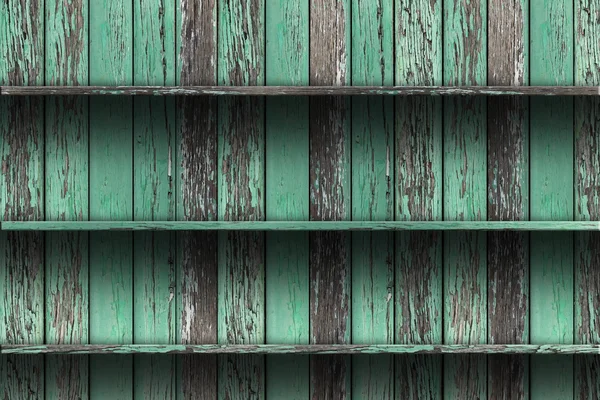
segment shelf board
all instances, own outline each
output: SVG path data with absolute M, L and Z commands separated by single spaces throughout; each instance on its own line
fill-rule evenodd
M 164 230 L 171 231 L 285 231 L 413 231 L 417 230 L 426 231 L 600 231 L 600 221 L 449 221 L 380 221 L 273 221 L 252 221 L 236 222 L 214 221 L 158 221 L 154 222 L 118 221 L 43 221 L 29 222 L 5 221 L 0 223 L 0 230 L 5 231 L 152 231 Z
M 517 96 L 596 96 L 600 95 L 600 86 L 463 86 L 459 87 L 447 86 L 277 86 L 0 86 L 0 95 L 14 96 L 59 95 L 128 95 L 151 96 L 323 96 L 340 95 L 349 96 L 372 95 L 409 96 L 425 95 L 425 96 L 502 96 L 508 95 Z
M 600 345 L 450 345 L 358 345 L 351 345 L 6 345 L 0 346 L 0 354 L 600 354 Z
M 238 221 L 234 222 L 226 221 L 56 221 L 43 221 L 29 222 L 5 221 L 0 224 L 1 231 L 150 231 L 167 230 L 177 231 L 186 230 L 213 231 L 217 230 L 232 231 L 408 231 L 415 230 L 440 231 L 600 231 L 600 221 L 437 221 L 309 221 Z

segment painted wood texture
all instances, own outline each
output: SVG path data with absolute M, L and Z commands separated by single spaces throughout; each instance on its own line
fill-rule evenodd
M 0 192 L 1 220 L 39 220 L 44 218 L 44 159 L 43 100 L 31 98 L 14 99 L 8 98 L 0 100 Z M 0 289 L 3 295 L 0 310 L 0 343 L 28 344 L 44 343 L 44 237 L 38 233 L 1 233 L 0 238 Z M 3 55 L 3 61 L 0 65 L 0 83 L 11 85 L 44 85 L 44 34 L 42 28 L 44 19 L 43 2 L 37 0 L 19 1 L 10 0 L 0 4 L 0 50 Z M 18 398 L 24 395 L 30 398 L 44 396 L 44 359 L 39 357 L 0 356 L 0 396 L 4 398 Z
M 520 221 L 529 219 L 529 139 L 528 100 L 517 97 L 488 98 L 488 134 L 487 218 L 493 221 Z M 505 232 L 493 232 L 487 236 L 488 288 L 488 306 L 487 339 L 489 344 L 514 343 L 527 343 L 529 338 L 529 238 L 527 233 Z M 488 84 L 521 86 L 528 84 L 529 76 L 527 59 L 529 46 L 528 27 L 529 0 L 517 0 L 508 2 L 488 0 Z M 529 365 L 527 356 L 489 356 L 488 361 L 488 398 L 527 399 L 529 386 Z
M 45 198 L 46 220 L 69 221 L 87 221 L 89 214 L 89 202 L 88 197 L 89 173 L 88 102 L 81 97 L 70 96 L 47 99 L 45 110 L 45 163 Z M 84 232 L 58 232 L 46 234 L 45 272 L 46 313 L 45 336 L 46 343 L 75 345 L 89 343 L 89 271 L 88 234 Z M 73 1 L 69 7 L 62 7 L 59 2 L 52 0 L 46 2 L 45 25 L 45 80 L 47 85 L 85 85 L 89 84 L 88 69 L 88 3 L 80 0 Z M 46 356 L 45 373 L 45 397 L 60 399 L 74 398 L 87 399 L 89 394 L 89 364 L 87 356 Z
M 550 99 L 531 99 L 530 161 L 530 207 L 532 220 L 573 220 L 573 100 L 564 98 Z M 532 344 L 553 342 L 563 344 L 573 343 L 573 299 L 573 237 L 570 233 L 558 234 L 536 233 L 531 235 L 530 308 L 530 339 Z M 532 84 L 573 84 L 573 30 L 571 26 L 573 15 L 573 3 L 568 1 L 531 2 L 530 13 L 530 80 Z M 559 362 L 550 358 L 532 358 L 530 383 L 531 399 L 558 399 L 573 396 L 573 357 L 566 356 Z
M 176 178 L 177 202 L 177 221 L 217 220 L 217 99 L 199 98 L 179 98 L 177 102 L 177 153 L 174 161 Z M 179 287 L 177 293 L 178 342 L 184 344 L 198 344 L 217 343 L 218 312 L 217 307 L 217 236 L 215 232 L 177 233 L 177 283 Z M 178 53 L 176 82 L 180 85 L 217 85 L 217 2 L 209 0 L 201 3 L 194 1 L 180 1 L 177 18 L 178 25 L 177 48 Z M 217 399 L 217 357 L 212 355 L 198 357 L 182 356 L 178 362 L 178 399 Z
M 266 219 L 270 221 L 293 220 L 307 221 L 309 214 L 309 112 L 308 99 L 300 97 L 266 99 L 266 144 L 265 150 L 266 164 Z M 266 338 L 266 343 L 307 345 L 309 340 L 309 245 L 307 232 L 273 232 L 266 235 Z M 309 85 L 309 0 L 296 1 L 266 0 L 266 36 L 265 85 Z M 266 384 L 265 393 L 267 398 L 306 399 L 310 397 L 309 356 L 280 355 L 266 357 Z

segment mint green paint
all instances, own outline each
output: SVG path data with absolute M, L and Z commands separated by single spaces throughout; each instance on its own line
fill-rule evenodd
M 133 220 L 132 175 L 133 162 L 132 147 L 132 99 L 95 98 L 90 100 L 90 220 Z M 90 234 L 90 343 L 111 344 L 133 343 L 133 242 L 131 233 L 102 232 Z M 133 83 L 133 53 L 133 16 L 132 3 L 121 0 L 90 2 L 90 69 L 90 84 L 129 85 Z M 113 358 L 90 356 L 90 398 L 130 399 L 133 393 L 132 356 L 120 356 Z
M 531 99 L 531 141 L 530 145 L 531 197 L 531 220 L 573 220 L 573 103 L 571 99 Z M 532 344 L 554 343 L 573 344 L 573 242 L 572 233 L 550 234 L 531 234 L 531 299 L 530 338 Z M 530 12 L 531 19 L 530 26 L 531 51 L 530 80 L 533 85 L 573 84 L 573 1 L 542 1 L 532 2 Z M 531 399 L 558 399 L 573 396 L 573 361 L 571 357 L 566 357 L 561 363 L 551 363 L 549 359 L 544 358 L 531 360 Z
M 266 219 L 270 221 L 281 221 L 290 220 L 307 221 L 309 208 L 309 159 L 308 98 L 294 97 L 282 99 L 276 98 L 266 100 L 266 151 Z M 287 233 L 274 232 L 266 235 L 266 342 L 284 344 L 309 344 L 309 255 L 308 236 L 307 232 Z M 308 29 L 309 1 L 266 0 L 266 48 L 265 69 L 267 85 L 308 85 Z M 266 357 L 266 398 L 305 399 L 309 397 L 309 360 L 307 356 L 302 357 L 282 355 Z

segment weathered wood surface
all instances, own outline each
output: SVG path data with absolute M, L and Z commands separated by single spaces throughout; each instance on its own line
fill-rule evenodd
M 217 219 L 217 105 L 216 98 L 186 97 L 177 99 L 177 137 L 174 173 L 176 181 L 177 221 L 211 221 Z M 218 320 L 217 297 L 217 234 L 213 232 L 177 233 L 177 272 L 179 289 L 176 293 L 178 312 L 178 342 L 184 344 L 213 344 L 218 342 L 217 332 Z M 177 30 L 178 55 L 176 81 L 178 85 L 217 85 L 217 1 L 209 0 L 200 2 L 186 0 L 178 2 Z M 217 357 L 212 355 L 197 357 L 184 356 L 179 359 L 178 372 L 178 397 L 184 399 L 217 399 Z
M 173 161 L 175 149 L 175 98 L 142 98 L 133 99 L 133 126 L 134 132 L 133 157 L 134 166 L 133 187 L 133 218 L 138 221 L 175 220 L 175 189 Z M 133 344 L 176 344 L 176 306 L 175 234 L 171 232 L 140 232 L 133 235 Z M 133 18 L 133 51 L 133 85 L 175 85 L 175 8 L 163 0 L 155 1 L 134 1 Z M 176 358 L 169 356 L 134 355 L 133 373 L 133 391 L 135 399 L 176 399 Z
M 600 102 L 595 99 L 575 99 L 575 177 L 575 220 L 600 220 Z M 575 272 L 575 310 L 574 343 L 581 344 L 600 343 L 600 269 L 600 235 L 596 233 L 575 234 L 574 264 Z M 600 2 L 596 0 L 586 0 L 575 3 L 575 84 L 584 86 L 600 83 L 600 56 L 597 51 L 600 34 Z M 600 398 L 600 383 L 597 372 L 600 368 L 600 358 L 591 356 L 576 356 L 574 360 L 574 394 L 576 399 Z
M 334 344 L 290 345 L 273 344 L 253 345 L 147 345 L 126 344 L 124 345 L 1 345 L 0 354 L 12 354 L 22 356 L 28 354 L 175 354 L 195 354 L 189 357 L 200 358 L 204 354 L 275 354 L 318 354 L 333 355 L 337 354 L 352 355 L 374 355 L 374 360 L 380 360 L 387 354 L 400 354 L 405 357 L 415 354 L 421 354 L 431 356 L 437 354 L 458 354 L 462 357 L 471 354 L 502 354 L 515 355 L 522 354 L 545 355 L 568 355 L 577 354 L 600 355 L 600 345 L 596 344 L 566 345 L 531 345 L 527 344 L 519 345 L 435 345 L 431 344 L 417 345 L 366 345 L 356 344 L 338 345 Z M 560 361 L 560 358 L 553 358 L 552 361 Z
M 45 206 L 45 220 L 68 221 L 87 220 L 89 213 L 88 190 L 89 159 L 88 150 L 88 101 L 80 97 L 65 96 L 46 99 Z M 45 342 L 49 344 L 89 344 L 89 322 L 88 235 L 84 232 L 57 232 L 46 234 L 45 271 L 45 292 L 46 296 L 45 317 Z M 72 1 L 69 7 L 63 7 L 55 0 L 46 1 L 45 80 L 47 85 L 85 85 L 89 84 L 88 69 L 88 3 L 80 0 Z M 87 399 L 89 389 L 89 372 L 88 357 L 71 355 L 46 356 L 46 374 L 45 387 L 46 397 L 58 399 L 76 398 Z
M 338 221 L 350 218 L 350 106 L 348 98 L 332 97 L 310 99 L 310 219 L 317 221 Z M 321 232 L 310 234 L 310 344 L 350 343 L 350 271 L 350 235 L 338 232 Z M 347 86 L 350 82 L 351 45 L 350 40 L 351 27 L 350 0 L 335 1 L 313 0 L 310 6 L 310 85 Z M 345 399 L 351 397 L 351 379 L 350 358 L 341 356 L 325 357 L 314 355 L 311 359 L 311 398 L 330 398 Z
M 44 115 L 43 100 L 32 98 L 3 98 L 0 102 L 0 220 L 40 220 L 44 218 Z M 0 343 L 27 344 L 44 343 L 44 237 L 38 233 L 1 233 L 0 238 L 0 290 L 2 297 L 0 308 Z M 38 0 L 9 0 L 0 3 L 0 50 L 3 60 L 0 64 L 0 84 L 15 85 L 44 85 L 44 3 Z M 44 397 L 44 359 L 40 357 L 23 357 L 1 356 L 0 361 L 0 398 Z
M 94 98 L 89 100 L 90 151 L 89 174 L 90 220 L 118 220 L 131 221 L 133 217 L 133 127 L 132 116 L 133 106 L 131 98 Z M 133 234 L 126 232 L 95 232 L 90 234 L 89 265 L 89 334 L 90 344 L 124 344 L 133 342 Z M 133 78 L 133 4 L 124 0 L 110 1 L 95 1 L 89 3 L 89 13 L 92 17 L 89 22 L 89 74 L 90 84 L 108 85 L 115 84 L 132 85 Z M 90 356 L 89 391 L 90 398 L 111 398 L 118 399 L 131 398 L 133 391 L 133 358 L 127 354 L 114 357 Z
M 528 163 L 529 159 L 528 102 L 520 97 L 495 97 L 488 99 L 488 154 L 487 189 L 488 193 L 487 218 L 492 221 L 525 221 L 529 219 L 529 178 Z M 528 234 L 513 232 L 495 232 L 488 234 L 488 299 L 487 341 L 491 344 L 520 344 L 529 342 L 529 239 Z M 488 85 L 524 86 L 529 82 L 528 59 L 529 38 L 528 33 L 528 0 L 488 0 Z M 529 392 L 529 366 L 527 357 L 509 356 L 489 356 L 488 361 L 488 398 L 526 399 Z
M 442 218 L 442 102 L 440 98 L 419 97 L 395 100 L 395 216 L 397 221 L 418 224 L 422 221 L 428 224 L 439 222 Z M 442 343 L 442 235 L 438 232 L 426 232 L 412 233 L 396 233 L 395 268 L 395 344 L 429 345 Z M 402 2 L 395 1 L 395 85 L 442 85 L 442 1 L 412 1 L 408 7 Z M 407 399 L 436 399 L 442 397 L 442 356 L 416 355 L 396 357 L 395 370 L 395 392 L 404 394 Z
M 532 220 L 572 220 L 574 207 L 573 118 L 573 100 L 564 98 L 531 99 L 530 136 L 530 211 Z M 573 344 L 574 326 L 573 235 L 569 233 L 558 234 L 533 233 L 530 240 L 530 340 L 532 344 L 552 343 L 563 344 Z M 535 85 L 544 84 L 573 84 L 573 2 L 565 0 L 555 1 L 535 1 L 530 4 L 530 82 Z M 532 358 L 531 363 L 530 390 L 532 399 L 554 399 L 569 398 L 573 396 L 573 358 L 566 356 L 558 363 L 548 358 Z
M 454 86 L 449 84 L 445 86 L 329 86 L 322 85 L 304 86 L 188 86 L 82 86 L 78 87 L 22 86 L 0 86 L 0 96 L 52 96 L 71 95 L 94 96 L 110 95 L 115 96 L 373 96 L 377 95 L 386 96 L 600 96 L 600 86 L 513 86 L 509 85 L 497 86 L 472 86 L 468 85 Z M 416 39 L 411 37 L 411 41 Z
M 486 220 L 487 200 L 486 159 L 487 137 L 486 101 L 481 98 L 453 98 L 444 100 L 444 220 Z M 481 233 L 444 234 L 444 329 L 444 344 L 486 344 L 487 297 L 486 235 Z M 476 0 L 468 2 L 452 0 L 444 2 L 444 83 L 450 85 L 470 85 L 485 84 L 487 76 L 486 0 Z M 458 398 L 484 398 L 487 392 L 487 359 L 481 356 L 457 357 L 449 356 L 444 359 L 444 397 L 451 399 Z
M 352 98 L 351 119 L 352 145 L 351 202 L 352 206 L 351 215 L 353 221 L 392 221 L 394 216 L 394 118 L 393 99 L 379 96 Z M 393 291 L 394 271 L 394 235 L 388 232 L 368 233 L 352 233 L 351 266 L 351 284 L 352 344 L 394 344 L 394 295 Z M 382 0 L 366 2 L 353 0 L 351 4 L 352 10 L 351 51 L 352 57 L 350 78 L 353 85 L 389 85 L 394 83 L 394 45 L 393 0 Z M 364 399 L 394 399 L 394 356 L 377 357 L 364 355 L 352 357 L 352 397 Z
M 266 220 L 271 221 L 299 220 L 307 222 L 309 215 L 309 110 L 308 99 L 304 97 L 270 98 L 266 100 L 265 143 L 266 171 Z M 309 251 L 308 232 L 282 233 L 274 232 L 266 235 L 266 343 L 281 344 L 309 344 Z M 286 1 L 266 0 L 266 49 L 265 61 L 266 85 L 298 85 L 307 86 L 309 82 L 309 0 Z M 310 396 L 309 356 L 280 355 L 266 357 L 266 398 L 284 398 L 292 400 L 304 400 Z

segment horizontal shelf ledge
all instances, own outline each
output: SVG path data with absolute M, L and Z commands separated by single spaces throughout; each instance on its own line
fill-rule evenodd
M 5 345 L 0 347 L 0 353 L 5 354 L 600 354 L 600 345 Z
M 152 222 L 116 221 L 63 221 L 55 222 L 49 221 L 27 222 L 5 221 L 0 223 L 0 229 L 4 231 L 175 231 L 348 231 L 600 231 L 600 221 L 461 221 L 457 222 L 449 221 L 409 221 L 363 221 L 310 221 L 256 221 L 252 222 L 200 221 L 174 221 Z
M 64 95 L 123 95 L 156 96 L 330 96 L 334 95 L 347 96 L 374 95 L 407 96 L 507 96 L 600 96 L 600 86 L 462 86 L 458 87 L 448 86 L 277 86 L 0 86 L 0 95 L 15 96 L 30 96 L 45 95 L 49 96 Z

